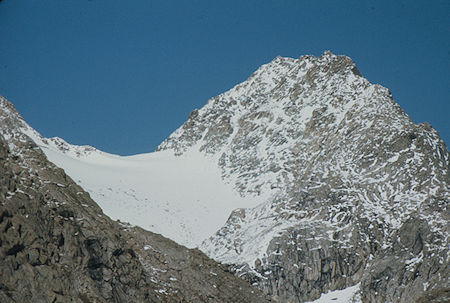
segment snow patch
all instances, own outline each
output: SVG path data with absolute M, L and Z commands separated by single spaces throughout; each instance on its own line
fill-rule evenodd
M 237 208 L 257 206 L 259 200 L 253 197 L 243 198 L 222 180 L 221 174 L 216 158 L 205 159 L 204 155 L 194 148 L 189 152 L 177 157 L 170 150 L 132 156 L 120 156 L 106 153 L 93 149 L 81 156 L 71 149 L 62 150 L 50 140 L 45 141 L 35 132 L 29 130 L 28 133 L 42 149 L 50 161 L 65 169 L 66 173 L 80 184 L 100 206 L 105 213 L 113 219 L 124 221 L 162 235 L 190 248 L 195 247 L 224 225 L 230 213 Z
M 339 290 L 331 291 L 325 294 L 322 294 L 320 298 L 310 302 L 313 303 L 359 303 L 361 302 L 360 297 L 358 293 L 360 287 L 359 283 L 355 285 L 342 290 Z

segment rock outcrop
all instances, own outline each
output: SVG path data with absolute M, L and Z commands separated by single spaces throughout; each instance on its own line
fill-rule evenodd
M 21 122 L 21 118 L 6 100 L 1 99 L 0 126 L 0 302 L 6 302 L 179 302 L 270 302 L 262 292 L 229 272 L 227 268 L 206 257 L 202 252 L 185 248 L 163 237 L 123 223 L 115 222 L 108 218 L 84 190 L 73 182 L 62 170 L 48 161 L 43 153 L 30 138 L 19 131 L 17 127 Z

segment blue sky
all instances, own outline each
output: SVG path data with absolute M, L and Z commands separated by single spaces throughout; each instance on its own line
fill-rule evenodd
M 11 101 L 31 126 L 45 136 L 59 136 L 74 144 L 87 144 L 112 153 L 127 154 L 150 152 L 186 119 L 190 111 L 203 106 L 208 99 L 225 91 L 245 79 L 259 66 L 270 61 L 278 55 L 298 58 L 302 54 L 320 55 L 326 50 L 351 57 L 367 80 L 389 88 L 396 100 L 415 122 L 427 121 L 437 130 L 448 146 L 450 138 L 450 1 L 320 1 L 316 0 L 302 1 L 239 1 L 63 0 L 2 0 L 0 4 L 0 93 Z

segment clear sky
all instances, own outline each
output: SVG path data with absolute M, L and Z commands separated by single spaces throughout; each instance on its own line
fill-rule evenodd
M 450 1 L 401 1 L 346 1 L 292 0 L 255 1 L 85 0 L 4 0 L 0 2 L 0 93 L 11 101 L 31 126 L 45 136 L 59 136 L 74 144 L 88 144 L 108 152 L 123 154 L 150 152 L 186 119 L 191 110 L 202 107 L 208 99 L 225 91 L 247 78 L 252 72 L 278 55 L 298 58 L 302 54 L 320 55 L 326 50 L 351 57 L 365 77 L 390 89 L 395 99 L 415 122 L 427 121 L 437 130 L 448 146 L 450 141 Z

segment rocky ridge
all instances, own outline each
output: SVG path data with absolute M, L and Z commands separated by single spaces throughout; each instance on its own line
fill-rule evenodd
M 236 210 L 230 216 L 225 226 L 199 247 L 207 254 L 220 262 L 229 264 L 242 276 L 282 302 L 301 302 L 318 298 L 321 293 L 361 283 L 359 297 L 364 302 L 413 302 L 429 291 L 448 295 L 449 283 L 449 220 L 448 203 L 450 199 L 449 151 L 435 130 L 429 124 L 414 124 L 395 102 L 387 89 L 364 79 L 350 58 L 326 52 L 321 57 L 305 56 L 295 59 L 278 57 L 261 67 L 244 82 L 211 100 L 202 108 L 191 113 L 186 122 L 159 146 L 157 150 L 172 150 L 177 156 L 196 148 L 207 157 L 217 157 L 224 181 L 233 184 L 243 197 L 250 195 L 265 197 L 265 202 L 254 208 Z
M 0 302 L 224 302 L 270 302 L 266 296 L 243 280 L 235 277 L 228 269 L 208 258 L 198 250 L 187 249 L 159 235 L 109 219 L 83 189 L 77 185 L 59 168 L 49 162 L 34 141 L 20 131 L 24 122 L 9 102 L 0 97 Z

